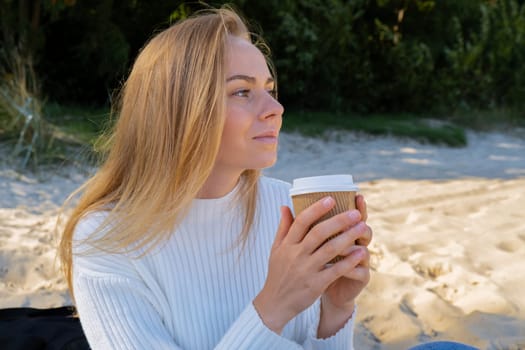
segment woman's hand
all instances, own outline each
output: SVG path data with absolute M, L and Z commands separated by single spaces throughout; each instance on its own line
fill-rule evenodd
M 268 275 L 264 287 L 254 300 L 253 304 L 265 324 L 276 333 L 280 333 L 287 322 L 309 306 L 326 291 L 328 287 L 333 285 L 329 298 L 334 305 L 346 304 L 349 297 L 354 298 L 361 290 L 364 285 L 359 288 L 355 288 L 355 280 L 350 283 L 354 286 L 353 293 L 349 294 L 346 290 L 348 282 L 332 284 L 344 276 L 354 277 L 353 272 L 357 266 L 365 260 L 361 255 L 352 253 L 355 249 L 355 242 L 366 236 L 362 225 L 357 225 L 363 216 L 356 210 L 342 213 L 319 223 L 312 227 L 313 224 L 334 207 L 335 203 L 334 198 L 326 197 L 302 211 L 294 220 L 288 207 L 281 207 L 282 217 L 270 255 Z M 328 269 L 325 264 L 338 255 L 343 255 L 347 257 Z M 343 233 L 323 244 L 328 238 L 339 232 Z M 343 288 L 346 292 L 341 294 Z
M 347 266 L 349 267 L 342 277 L 333 282 L 326 290 L 321 297 L 321 317 L 318 332 L 318 338 L 326 338 L 335 334 L 346 323 L 353 312 L 355 304 L 354 300 L 368 283 L 370 278 L 369 266 L 370 256 L 367 248 L 372 238 L 372 229 L 366 224 L 367 216 L 366 202 L 361 194 L 356 197 L 356 207 L 360 214 L 360 219 L 359 223 L 350 229 L 355 231 L 357 236 L 356 245 L 349 248 L 343 261 L 348 260 Z M 335 268 L 341 261 L 329 268 Z M 359 262 L 353 267 L 351 267 L 355 261 Z

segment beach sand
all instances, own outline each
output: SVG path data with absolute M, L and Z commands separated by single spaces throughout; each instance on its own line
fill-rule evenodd
M 492 133 L 468 133 L 469 145 L 464 148 L 425 145 L 409 140 L 390 138 L 378 138 L 352 133 L 337 132 L 316 139 L 290 134 L 282 134 L 278 164 L 264 173 L 288 181 L 296 177 L 322 174 L 351 173 L 359 184 L 369 206 L 369 224 L 374 230 L 374 239 L 370 247 L 372 268 L 371 282 L 359 298 L 355 345 L 359 349 L 402 349 L 431 340 L 451 340 L 463 342 L 484 349 L 525 349 L 525 138 L 524 134 Z M 20 175 L 2 163 L 0 172 L 0 308 L 25 306 L 43 308 L 71 304 L 64 281 L 58 272 L 55 257 L 56 238 L 53 232 L 59 207 L 68 194 L 84 181 L 90 169 L 68 166 L 33 174 Z

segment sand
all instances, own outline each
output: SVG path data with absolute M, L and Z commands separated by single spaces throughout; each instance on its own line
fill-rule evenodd
M 403 349 L 422 342 L 441 339 L 460 341 L 485 349 L 525 349 L 525 135 L 522 131 L 515 133 L 468 133 L 469 145 L 463 149 L 420 144 L 409 140 L 390 138 L 378 138 L 352 133 L 333 133 L 317 139 L 291 134 L 282 134 L 278 164 L 264 173 L 290 182 L 294 177 L 322 174 L 351 173 L 360 186 L 369 206 L 369 223 L 374 231 L 374 239 L 370 247 L 372 255 L 372 277 L 369 285 L 358 299 L 358 322 L 356 330 L 356 349 Z M 20 175 L 2 163 L 0 169 L 0 308 L 25 306 L 44 308 L 71 304 L 63 279 L 56 269 L 54 227 L 59 206 L 69 193 L 85 180 L 90 169 L 70 166 L 48 169 L 37 174 Z

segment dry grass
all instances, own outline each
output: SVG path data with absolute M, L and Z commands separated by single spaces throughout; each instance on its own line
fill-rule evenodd
M 10 161 L 15 162 L 19 167 L 25 168 L 29 165 L 38 165 L 40 156 L 48 150 L 53 140 L 51 127 L 44 119 L 42 115 L 42 101 L 40 97 L 40 87 L 33 66 L 33 60 L 31 54 L 24 54 L 22 49 L 16 46 L 9 48 L 4 47 L 0 54 L 0 135 L 4 141 L 14 144 L 10 157 Z

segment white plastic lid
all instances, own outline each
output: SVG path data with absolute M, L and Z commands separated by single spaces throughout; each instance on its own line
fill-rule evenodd
M 307 193 L 318 192 L 333 192 L 354 191 L 358 191 L 358 185 L 354 184 L 352 175 L 344 174 L 338 175 L 328 175 L 311 177 L 299 178 L 293 180 L 293 185 L 289 192 L 291 196 Z

